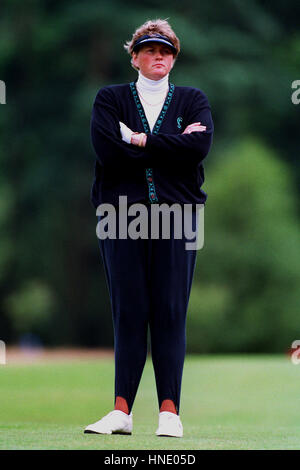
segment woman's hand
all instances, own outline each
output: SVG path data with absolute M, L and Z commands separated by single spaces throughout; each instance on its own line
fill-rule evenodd
M 189 134 L 193 132 L 202 132 L 206 131 L 206 126 L 201 125 L 201 122 L 196 122 L 191 124 L 186 127 L 182 134 Z
M 131 144 L 142 147 L 145 147 L 147 139 L 147 135 L 144 133 L 138 133 L 136 132 L 131 135 Z
M 147 138 L 146 134 L 137 132 L 134 132 L 123 123 L 124 122 L 119 122 L 120 126 L 120 130 L 122 138 L 122 140 L 126 142 L 127 143 L 142 147 L 145 147 Z

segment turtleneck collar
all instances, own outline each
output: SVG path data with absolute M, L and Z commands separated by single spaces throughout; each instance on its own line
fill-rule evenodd
M 168 89 L 169 85 L 169 74 L 157 81 L 149 79 L 142 75 L 142 74 L 139 70 L 138 75 L 138 79 L 136 83 L 137 88 L 141 92 L 156 93 L 160 93 L 164 92 Z

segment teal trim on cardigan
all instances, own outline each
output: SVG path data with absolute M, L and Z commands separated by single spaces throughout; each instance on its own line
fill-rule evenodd
M 161 111 L 153 128 L 153 134 L 158 134 L 160 128 L 164 118 L 166 114 L 174 93 L 175 85 L 170 83 L 169 86 L 169 90 L 166 97 Z M 131 82 L 130 86 L 139 114 L 141 118 L 145 133 L 151 133 L 149 124 L 147 119 L 136 88 L 135 82 Z M 158 199 L 153 178 L 153 168 L 146 168 L 146 178 L 148 186 L 149 197 L 150 203 L 157 203 Z

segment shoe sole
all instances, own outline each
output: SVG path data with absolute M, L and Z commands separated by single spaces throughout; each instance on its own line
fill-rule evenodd
M 117 432 L 112 432 L 112 434 L 129 435 L 133 434 L 130 432 L 121 432 L 115 431 Z
M 125 435 L 129 435 L 133 434 L 131 432 L 127 432 L 115 431 L 110 434 L 108 433 L 100 433 L 95 431 L 89 430 L 85 430 L 84 433 L 89 434 L 98 434 L 107 435 L 116 434 Z

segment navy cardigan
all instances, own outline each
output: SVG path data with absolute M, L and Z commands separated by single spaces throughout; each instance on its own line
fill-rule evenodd
M 204 178 L 203 160 L 209 152 L 212 143 L 213 125 L 209 103 L 206 96 L 201 90 L 190 87 L 175 86 L 169 82 L 169 91 L 159 116 L 151 133 L 145 114 L 136 89 L 135 82 L 133 83 L 107 86 L 99 90 L 94 102 L 91 121 L 91 140 L 96 153 L 95 174 L 91 192 L 91 202 L 96 209 L 100 203 L 110 203 L 117 207 L 119 200 L 119 195 L 126 196 L 128 204 L 137 203 L 179 203 L 204 204 L 208 196 L 201 188 Z M 121 137 L 119 121 L 124 122 L 133 132 L 144 132 L 148 133 L 146 146 L 142 148 L 124 142 Z M 194 122 L 199 122 L 206 127 L 206 131 L 181 135 L 185 127 Z

